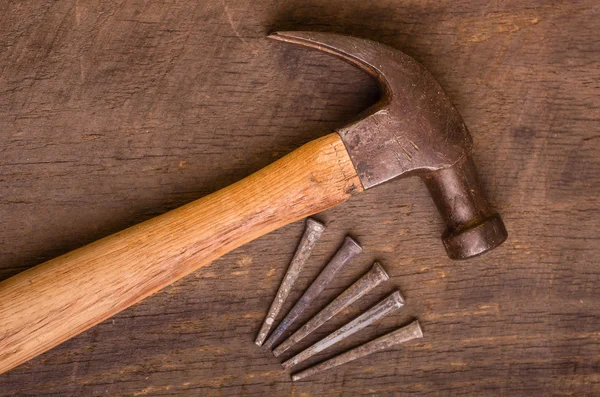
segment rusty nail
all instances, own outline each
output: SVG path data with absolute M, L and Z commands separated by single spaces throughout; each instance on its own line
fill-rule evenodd
M 273 352 L 276 358 L 317 329 L 342 310 L 373 289 L 382 282 L 390 278 L 379 263 L 375 262 L 370 270 L 342 293 L 291 336 L 279 345 Z
M 367 311 L 329 335 L 281 364 L 284 369 L 288 369 L 306 360 L 316 354 L 332 346 L 342 340 L 372 324 L 390 313 L 403 307 L 404 301 L 399 291 L 396 291 Z
M 385 350 L 395 345 L 400 344 L 415 339 L 423 337 L 422 330 L 418 321 L 416 320 L 406 326 L 398 329 L 381 337 L 364 344 L 307 369 L 292 375 L 292 380 L 297 381 L 325 370 L 330 369 L 368 355 L 377 352 Z
M 302 313 L 309 307 L 311 302 L 328 286 L 342 267 L 352 258 L 363 250 L 358 243 L 347 235 L 342 245 L 337 251 L 332 258 L 282 321 L 277 328 L 266 341 L 263 345 L 270 349 L 283 334 Z
M 256 346 L 261 346 L 264 342 L 272 326 L 300 273 L 312 251 L 325 229 L 325 225 L 309 217 L 306 222 L 306 226 L 303 235 L 276 295 L 265 318 L 255 342 Z

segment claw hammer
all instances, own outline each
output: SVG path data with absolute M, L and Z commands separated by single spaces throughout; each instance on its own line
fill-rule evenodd
M 360 68 L 377 79 L 382 89 L 382 98 L 366 115 L 333 133 L 308 143 L 263 169 L 232 185 L 172 211 L 107 237 L 25 271 L 0 283 L 0 374 L 44 352 L 104 320 L 243 244 L 297 220 L 340 204 L 353 195 L 397 177 L 419 176 L 423 179 L 447 227 L 441 238 L 451 259 L 467 259 L 499 246 L 508 236 L 501 217 L 490 209 L 480 187 L 471 157 L 472 139 L 462 119 L 441 87 L 424 67 L 402 52 L 376 42 L 338 34 L 310 32 L 279 32 L 269 36 L 274 39 L 325 51 Z

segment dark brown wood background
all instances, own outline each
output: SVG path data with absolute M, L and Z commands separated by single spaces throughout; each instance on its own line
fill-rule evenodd
M 328 323 L 303 346 L 328 333 L 397 285 L 408 300 L 406 309 L 365 330 L 319 359 L 381 334 L 416 317 L 423 325 L 425 338 L 294 384 L 275 358 L 252 343 L 304 227 L 300 221 L 241 248 L 96 327 L 0 377 L 0 396 L 70 396 L 391 395 L 598 395 L 600 391 L 600 240 L 600 3 L 596 1 L 408 0 L 180 1 L 8 0 L 0 5 L 0 279 L 207 194 L 244 177 L 313 138 L 326 134 L 378 99 L 377 85 L 360 71 L 330 56 L 267 40 L 264 35 L 273 30 L 316 30 L 340 32 L 374 39 L 403 50 L 429 68 L 450 95 L 473 133 L 477 165 L 494 207 L 503 215 L 511 237 L 502 247 L 482 257 L 463 262 L 447 260 L 438 236 L 444 228 L 420 180 L 412 179 L 387 183 L 319 216 L 329 226 L 300 280 L 305 288 L 348 232 L 366 247 L 314 307 L 313 314 L 379 258 L 392 276 L 392 281 Z

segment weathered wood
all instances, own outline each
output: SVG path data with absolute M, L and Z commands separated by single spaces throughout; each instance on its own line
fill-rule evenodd
M 378 259 L 389 271 L 392 281 L 322 327 L 302 345 L 309 346 L 398 286 L 407 300 L 405 308 L 314 360 L 322 359 L 419 317 L 425 339 L 333 369 L 329 374 L 293 385 L 274 357 L 252 343 L 304 227 L 300 221 L 248 244 L 60 346 L 0 376 L 1 396 L 270 395 L 416 394 L 421 395 L 591 395 L 600 394 L 599 284 L 600 104 L 599 95 L 600 9 L 596 1 L 391 1 L 162 1 L 95 2 L 90 0 L 29 1 L 0 2 L 0 256 L 0 278 L 4 279 L 59 255 L 225 187 L 309 141 L 330 132 L 376 100 L 376 85 L 359 71 L 326 55 L 268 41 L 264 35 L 275 29 L 310 29 L 341 32 L 378 40 L 407 52 L 428 67 L 452 98 L 473 134 L 477 167 L 490 198 L 506 222 L 510 237 L 502 248 L 467 262 L 448 261 L 438 238 L 444 227 L 421 181 L 410 179 L 384 184 L 320 215 L 329 225 L 298 283 L 308 285 L 346 233 L 352 232 L 366 250 L 315 305 L 314 314 Z

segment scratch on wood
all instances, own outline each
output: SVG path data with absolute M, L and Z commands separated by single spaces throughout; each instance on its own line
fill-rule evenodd
M 258 50 L 243 37 L 239 32 L 234 22 L 228 6 L 226 3 L 226 0 L 222 0 L 223 9 L 226 16 L 228 22 L 233 32 L 242 42 L 245 45 L 250 49 L 252 54 L 255 55 L 258 53 Z

